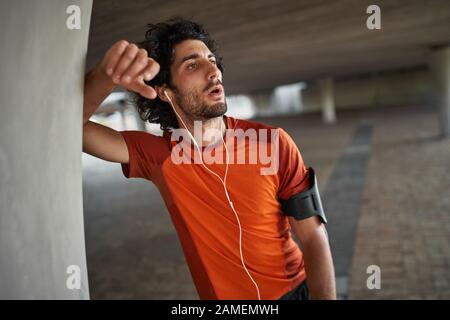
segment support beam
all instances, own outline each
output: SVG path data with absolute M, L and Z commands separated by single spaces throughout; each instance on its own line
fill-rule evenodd
M 450 137 L 450 45 L 433 49 L 431 56 L 430 64 L 435 84 L 436 100 L 439 115 L 440 135 L 446 138 Z
M 319 97 L 320 103 L 322 111 L 322 118 L 325 123 L 331 124 L 336 122 L 335 99 L 334 94 L 333 77 L 328 77 L 324 78 L 318 79 Z

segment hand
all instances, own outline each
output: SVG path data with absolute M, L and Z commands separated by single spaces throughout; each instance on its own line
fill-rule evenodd
M 125 89 L 133 91 L 147 98 L 152 99 L 156 98 L 157 96 L 155 89 L 145 83 L 144 80 L 149 81 L 156 76 L 160 69 L 160 65 L 154 60 L 148 57 L 148 52 L 144 49 L 139 49 L 135 44 L 122 40 L 117 42 L 108 50 L 99 66 L 102 71 L 115 85 L 119 85 L 125 88 Z

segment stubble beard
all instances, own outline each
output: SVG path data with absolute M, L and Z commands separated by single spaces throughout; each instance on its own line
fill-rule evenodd
M 197 92 L 193 91 L 189 91 L 186 95 L 182 95 L 175 87 L 173 90 L 175 94 L 175 99 L 177 103 L 186 115 L 194 120 L 207 120 L 224 115 L 227 110 L 227 105 L 226 100 L 223 102 L 219 102 L 209 105 L 204 101 L 201 98 Z

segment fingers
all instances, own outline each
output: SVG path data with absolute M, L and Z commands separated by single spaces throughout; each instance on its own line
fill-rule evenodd
M 160 70 L 160 65 L 154 60 L 150 58 L 148 58 L 148 62 L 146 67 L 141 73 L 144 77 L 145 80 L 148 81 L 155 77 L 159 72 Z
M 132 90 L 149 99 L 155 99 L 157 96 L 157 91 L 150 86 L 149 86 L 144 83 L 143 78 L 144 77 L 140 76 L 140 79 L 133 84 L 130 88 Z
M 160 65 L 156 61 L 151 58 L 147 58 L 147 52 L 142 49 L 141 53 L 137 55 L 136 59 L 134 61 L 121 77 L 121 82 L 123 82 L 125 87 L 142 95 L 150 99 L 156 98 L 157 94 L 155 90 L 150 86 L 145 83 L 144 80 L 149 81 L 155 77 L 158 73 L 160 69 Z
M 117 64 L 121 57 L 127 48 L 129 44 L 126 40 L 121 40 L 113 45 L 107 52 L 105 56 L 105 69 L 108 76 L 112 76 Z
M 139 49 L 135 44 L 122 40 L 113 45 L 106 54 L 102 64 L 107 75 L 111 78 L 113 83 L 121 86 L 126 89 L 134 91 L 150 99 L 153 99 L 157 97 L 156 91 L 145 83 L 144 80 L 149 81 L 155 77 L 160 70 L 159 64 L 153 59 L 148 57 L 148 52 L 144 49 Z
M 135 58 L 132 62 L 121 76 L 121 81 L 125 83 L 129 83 L 137 76 L 142 73 L 142 72 L 147 66 L 149 62 L 147 51 L 144 49 L 139 49 L 137 54 Z
M 112 77 L 114 82 L 118 83 L 121 82 L 123 73 L 127 70 L 130 65 L 135 59 L 139 51 L 139 49 L 135 44 L 131 44 L 126 47 L 126 49 L 123 53 L 117 65 L 116 66 Z

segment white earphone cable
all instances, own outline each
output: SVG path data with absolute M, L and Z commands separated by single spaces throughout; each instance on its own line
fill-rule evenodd
M 174 107 L 171 99 L 168 95 L 166 91 L 164 91 L 165 96 L 167 97 L 174 111 L 183 124 L 199 153 L 202 166 L 207 170 L 219 179 L 222 183 L 224 188 L 225 194 L 229 203 L 230 207 L 234 213 L 238 223 L 239 229 L 239 243 L 241 263 L 242 263 L 244 269 L 256 288 L 258 297 L 258 300 L 261 300 L 259 288 L 257 284 L 251 275 L 246 266 L 243 258 L 242 245 L 242 229 L 238 214 L 236 211 L 228 193 L 226 185 L 226 180 L 228 172 L 229 154 L 227 146 L 221 134 L 221 138 L 224 146 L 225 146 L 226 156 L 226 165 L 224 179 L 223 179 L 217 174 L 208 168 L 203 162 L 202 154 L 201 150 L 192 134 L 191 134 L 183 120 Z

